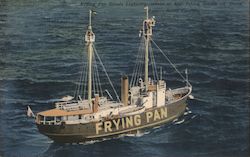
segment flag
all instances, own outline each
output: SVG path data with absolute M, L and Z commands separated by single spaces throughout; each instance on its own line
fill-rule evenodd
M 139 33 L 139 37 L 143 36 L 142 35 L 142 30 L 140 30 Z
M 29 106 L 27 106 L 27 116 L 30 117 L 35 117 L 34 113 L 33 112 Z
M 92 14 L 95 15 L 97 14 L 97 12 L 93 10 L 91 10 Z
M 192 100 L 194 99 L 194 96 L 193 95 L 189 95 L 188 98 Z

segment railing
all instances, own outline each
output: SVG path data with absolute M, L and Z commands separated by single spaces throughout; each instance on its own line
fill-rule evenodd
M 49 125 L 61 125 L 62 121 L 57 122 L 59 121 L 40 121 L 40 124 Z
M 60 109 L 64 109 L 62 108 L 68 103 L 66 102 L 60 102 L 55 104 L 56 108 Z

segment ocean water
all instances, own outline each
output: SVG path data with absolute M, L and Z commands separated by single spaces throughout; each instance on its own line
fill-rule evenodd
M 34 0 L 13 1 L 0 0 L 0 156 L 9 157 L 58 156 L 142 156 L 149 157 L 153 156 L 166 157 L 208 157 L 212 156 L 217 157 L 246 157 L 250 155 L 249 136 L 249 85 L 250 81 L 249 64 L 249 1 L 245 0 L 187 0 L 177 0 L 137 1 L 133 0 L 119 1 L 58 0 L 54 1 Z M 26 117 L 26 108 L 28 103 L 35 113 L 53 107 L 51 102 L 55 99 L 67 95 L 73 95 L 80 73 L 82 62 L 81 57 L 85 58 L 83 37 L 85 33 L 88 21 L 88 9 L 95 9 L 98 13 L 93 19 L 93 28 L 96 35 L 96 47 L 116 88 L 120 89 L 120 77 L 125 74 L 130 75 L 134 65 L 139 43 L 138 33 L 144 17 L 144 5 L 150 5 L 150 15 L 155 16 L 157 22 L 154 31 L 154 40 L 176 65 L 179 70 L 184 74 L 184 69 L 188 68 L 190 81 L 193 86 L 193 94 L 196 99 L 188 102 L 188 110 L 185 115 L 170 124 L 141 133 L 123 136 L 116 139 L 108 139 L 79 144 L 57 144 L 38 132 L 33 119 Z M 163 77 L 171 88 L 177 87 L 184 83 L 177 74 L 159 54 L 155 58 L 163 68 Z M 103 80 L 103 86 L 110 88 L 106 84 Z

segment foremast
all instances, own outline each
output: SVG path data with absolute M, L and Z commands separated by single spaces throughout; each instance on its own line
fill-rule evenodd
M 91 20 L 92 16 L 92 10 L 89 10 L 89 21 L 88 30 L 86 32 L 85 37 L 85 41 L 87 46 L 88 58 L 88 102 L 91 107 L 92 105 L 91 106 L 92 103 L 92 68 L 93 52 L 93 45 L 95 41 L 95 35 L 92 30 Z
M 146 18 L 143 22 L 143 35 L 145 39 L 145 59 L 144 57 L 145 63 L 145 68 L 144 77 L 145 91 L 148 91 L 148 84 L 149 86 L 148 77 L 148 70 L 149 54 L 149 44 L 152 34 L 153 30 L 152 32 L 152 27 L 155 26 L 155 21 L 154 17 L 150 18 L 149 17 L 148 12 L 149 10 L 147 5 L 144 9 L 146 10 Z

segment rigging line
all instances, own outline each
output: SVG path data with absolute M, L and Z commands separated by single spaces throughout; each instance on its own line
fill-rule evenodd
M 140 78 L 141 71 L 142 70 L 140 70 L 142 65 L 142 61 L 141 61 L 143 57 L 143 48 L 144 44 L 143 46 L 144 41 L 142 38 L 142 42 L 140 46 L 140 50 L 138 55 L 138 59 L 137 63 L 138 61 L 138 66 L 136 70 L 135 78 L 133 84 L 134 87 L 138 82 L 139 76 Z
M 81 58 L 82 62 L 82 66 L 81 73 L 82 71 L 81 75 L 81 79 L 79 83 L 78 95 L 77 93 L 76 97 L 78 98 L 78 96 L 82 94 L 83 90 L 82 91 L 83 86 L 82 82 L 84 81 L 84 77 L 87 69 L 86 68 L 86 64 L 87 64 L 85 60 L 84 59 L 84 52 L 82 55 L 82 60 Z
M 99 85 L 97 79 L 96 68 L 96 64 L 94 68 L 95 78 L 96 90 L 96 94 L 99 94 Z
M 100 95 L 103 96 L 103 93 L 101 83 L 99 74 L 98 67 L 97 68 L 97 74 L 98 82 L 100 86 L 99 85 L 100 91 Z
M 150 45 L 150 49 L 152 53 L 152 57 L 154 66 L 155 69 L 154 69 L 156 77 L 157 82 L 159 79 L 157 68 L 157 67 L 154 54 L 151 42 L 148 44 Z
M 97 62 L 95 58 L 95 54 L 94 56 L 95 61 L 94 64 L 95 62 L 94 67 L 95 78 L 96 90 L 97 94 L 99 94 L 99 84 L 97 80 L 98 80 L 97 76 L 98 78 L 97 73 Z
M 130 87 L 135 85 L 134 84 L 134 83 L 136 79 L 138 68 L 139 66 L 140 54 L 142 42 L 142 38 L 139 45 L 137 56 L 136 59 L 136 63 L 133 73 L 132 78 L 130 83 Z
M 144 41 L 142 37 L 141 40 L 138 51 L 137 62 L 136 60 L 137 65 L 135 73 L 134 78 L 132 85 L 133 86 L 135 86 L 136 80 L 137 82 L 137 77 L 139 72 L 140 66 L 141 62 L 140 64 L 142 50 Z
M 142 71 L 143 67 L 142 69 L 143 65 L 143 61 L 141 61 L 138 62 L 140 63 L 139 66 L 136 78 L 135 83 L 136 84 L 138 84 L 140 78 L 142 78 Z M 141 53 L 140 58 L 140 60 L 141 60 L 144 58 L 143 55 L 144 57 L 143 53 Z M 143 51 L 142 50 L 142 52 L 143 52 Z
M 82 94 L 83 90 L 83 86 L 82 82 L 84 81 L 84 77 L 86 72 L 85 73 L 86 69 L 85 68 L 87 67 L 84 66 L 84 62 L 83 65 L 81 76 L 81 79 L 79 83 L 79 87 L 77 97 Z
M 144 38 L 142 38 L 140 46 L 140 50 L 138 56 L 138 62 L 137 60 L 138 64 L 138 65 L 135 77 L 134 85 L 138 82 L 138 78 L 139 78 L 141 74 L 141 70 L 140 70 L 142 65 L 143 59 L 142 61 L 143 57 L 144 45 Z
M 77 82 L 76 80 L 76 85 L 74 94 L 74 98 L 77 98 L 78 93 L 79 89 L 79 84 L 78 83 L 80 82 L 81 74 L 79 78 Z
M 154 66 L 155 66 L 153 56 L 153 52 L 150 46 L 151 46 L 149 42 L 149 52 L 152 66 L 152 72 L 154 80 L 156 80 L 156 75 L 155 74 L 156 72 Z
M 85 63 L 82 75 L 82 79 L 79 83 L 79 88 L 80 86 L 77 97 L 78 99 L 79 95 L 82 95 L 84 91 L 82 90 L 84 90 L 84 86 L 83 82 L 85 81 L 86 67 L 86 65 Z
M 149 51 L 150 59 L 152 67 L 152 69 L 153 79 L 156 80 L 155 74 L 154 63 L 153 59 L 152 54 L 153 53 L 150 46 L 151 46 L 149 43 Z
M 138 55 L 137 57 L 135 67 L 134 67 L 132 76 L 130 84 L 130 88 L 132 83 L 133 84 L 134 81 L 136 76 L 138 65 Z
M 143 72 L 142 73 L 143 69 L 144 61 L 145 56 L 144 58 L 145 44 L 145 40 L 143 40 L 141 52 L 139 63 L 140 63 L 139 66 L 138 75 L 137 79 L 137 83 L 138 83 L 140 78 L 142 78 Z M 144 37 L 143 39 L 145 39 Z
M 77 97 L 79 91 L 79 87 L 80 88 L 78 83 L 81 82 L 83 69 L 84 69 L 84 62 L 81 62 L 82 63 L 80 76 L 78 81 L 76 81 L 76 86 L 74 94 L 74 98 L 78 98 Z M 81 60 L 83 61 L 83 56 L 81 57 L 82 59 Z
M 133 82 L 133 86 L 135 86 L 137 82 L 138 79 L 137 79 L 139 76 L 141 64 L 141 60 L 142 56 L 141 58 L 142 54 L 143 44 L 143 39 L 142 41 L 139 48 L 138 57 L 137 63 L 138 65 L 136 70 L 135 75 Z
M 140 65 L 141 51 L 142 47 L 142 43 L 141 42 L 139 49 L 137 62 L 137 66 L 136 71 L 134 77 L 133 83 L 132 86 L 135 86 L 137 81 L 137 78 L 139 73 Z
M 91 82 L 92 80 L 92 85 L 93 93 L 95 94 L 96 93 L 95 86 L 95 81 L 94 68 L 94 63 L 95 65 L 94 58 L 94 54 L 92 60 L 93 58 L 93 62 L 91 63 L 93 63 L 91 69 L 92 73 L 92 77 Z M 91 90 L 91 92 L 92 92 L 92 91 Z
M 139 60 L 141 48 L 142 42 L 143 44 L 143 39 L 141 39 L 140 42 L 137 54 L 136 59 L 136 64 L 134 69 L 133 70 L 132 78 L 130 84 L 130 88 L 131 86 L 131 84 L 132 86 L 135 78 L 136 80 L 137 67 L 138 69 L 139 64 Z
M 74 97 L 75 99 L 77 94 L 78 88 L 78 81 L 76 81 L 76 85 L 74 93 Z
M 190 85 L 191 87 L 191 85 L 187 79 L 186 81 L 186 79 L 180 72 L 176 67 L 170 60 L 168 57 L 159 47 L 154 41 L 152 38 L 151 40 L 154 44 L 159 50 L 162 54 L 168 61 L 171 65 L 182 78 L 182 79 L 188 83 L 188 85 Z
M 94 57 L 94 62 L 95 60 L 94 65 L 94 75 L 95 75 L 94 79 L 96 87 L 96 94 L 99 94 L 99 83 L 98 85 L 96 70 L 97 72 L 97 62 L 95 57 L 97 56 L 93 55 Z
M 98 63 L 96 59 L 96 55 L 94 52 L 94 62 L 95 60 L 94 65 L 94 70 L 95 76 L 96 88 L 97 94 L 100 94 L 101 91 L 101 97 L 102 95 L 101 82 L 100 81 L 98 69 Z
M 105 75 L 106 75 L 113 90 L 115 94 L 117 99 L 118 99 L 119 102 L 121 102 L 119 97 L 112 83 L 112 82 L 109 77 L 105 68 L 105 67 L 102 62 L 101 59 L 98 54 L 96 50 L 94 45 L 93 44 L 94 52 L 95 52 L 98 59 L 105 73 Z
M 76 97 L 74 98 L 77 98 L 79 94 L 81 87 L 81 83 L 83 78 L 84 72 L 84 61 L 82 64 L 80 78 L 78 84 L 77 82 L 78 89 L 77 87 Z
M 87 98 L 86 94 L 87 90 L 87 80 L 88 74 L 86 69 L 85 72 L 86 70 L 83 84 L 84 88 L 83 93 L 83 99 Z M 87 63 L 85 68 L 88 69 L 88 65 Z

